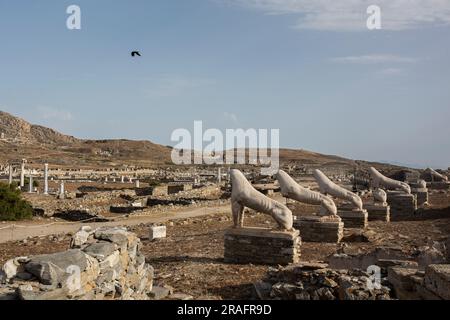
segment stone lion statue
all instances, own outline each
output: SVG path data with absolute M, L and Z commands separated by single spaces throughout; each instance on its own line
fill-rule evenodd
M 326 215 L 333 216 L 337 216 L 337 210 L 336 206 L 334 202 L 330 197 L 303 187 L 300 185 L 284 171 L 280 170 L 276 176 L 280 186 L 281 193 L 284 197 L 288 198 L 304 203 L 316 205 L 321 205 L 320 214 L 324 216 Z
M 293 219 L 292 212 L 284 205 L 264 195 L 256 190 L 240 171 L 236 169 L 230 170 L 230 174 L 232 189 L 231 198 L 232 212 L 234 224 L 235 227 L 243 227 L 244 215 L 244 209 L 247 207 L 262 213 L 270 215 L 278 224 L 281 229 L 289 231 L 293 229 Z

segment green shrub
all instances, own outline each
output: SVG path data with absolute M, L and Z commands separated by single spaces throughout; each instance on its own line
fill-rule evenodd
M 23 200 L 21 196 L 21 192 L 17 189 L 17 185 L 13 184 L 9 185 L 4 183 L 0 183 L 0 220 L 5 221 L 13 221 L 25 219 L 30 219 L 33 214 L 33 210 L 31 206 L 27 201 Z
M 24 187 L 27 191 L 29 188 L 29 177 L 25 177 L 24 182 Z M 39 182 L 35 179 L 33 179 L 33 187 L 39 187 Z

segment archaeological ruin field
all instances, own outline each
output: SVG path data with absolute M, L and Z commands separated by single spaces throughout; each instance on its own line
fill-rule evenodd
M 357 161 L 300 150 L 283 150 L 280 155 L 280 168 L 274 175 L 261 175 L 257 165 L 246 164 L 219 166 L 166 164 L 162 152 L 150 162 L 140 164 L 120 149 L 127 141 L 110 148 L 115 142 L 105 142 L 105 148 L 99 147 L 96 157 L 106 161 L 86 162 L 72 159 L 71 148 L 63 145 L 99 145 L 103 143 L 70 139 L 60 135 L 45 147 L 49 154 L 33 153 L 22 159 L 18 155 L 33 144 L 34 135 L 11 138 L 0 142 L 18 153 L 2 154 L 2 185 L 16 194 L 29 205 L 32 215 L 24 220 L 7 214 L 10 207 L 2 207 L 0 227 L 0 300 L 248 300 L 257 301 L 282 300 L 450 300 L 450 187 L 449 170 L 417 169 L 364 161 Z M 50 152 L 60 152 L 59 162 L 52 162 Z M 8 115 L 2 125 L 10 123 L 12 116 Z

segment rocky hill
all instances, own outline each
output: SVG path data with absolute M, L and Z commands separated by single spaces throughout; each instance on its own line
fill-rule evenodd
M 0 132 L 4 133 L 4 136 L 9 139 L 28 144 L 32 143 L 47 144 L 59 144 L 57 145 L 72 144 L 80 141 L 79 140 L 71 136 L 64 135 L 52 129 L 37 125 L 33 125 L 22 119 L 0 110 Z
M 17 161 L 25 157 L 32 163 L 38 163 L 49 162 L 56 165 L 94 166 L 99 165 L 117 166 L 123 164 L 141 166 L 170 162 L 170 148 L 147 141 L 113 140 L 85 140 L 62 134 L 52 129 L 37 125 L 33 125 L 22 119 L 5 112 L 0 111 L 0 132 L 3 137 L 0 141 L 0 146 L 3 151 L 0 155 L 0 161 Z
M 3 136 L 0 140 L 0 164 L 9 161 L 19 161 L 25 157 L 30 164 L 41 164 L 47 162 L 54 165 L 79 168 L 86 167 L 116 167 L 124 165 L 147 167 L 157 165 L 171 165 L 171 148 L 147 141 L 115 140 L 85 140 L 62 134 L 52 129 L 30 123 L 22 119 L 5 112 L 0 111 L 0 132 Z M 304 150 L 280 149 L 280 162 L 286 164 L 292 164 L 326 166 L 353 168 L 355 164 L 366 166 L 370 163 L 362 161 L 356 161 L 336 156 L 321 154 Z M 374 164 L 378 167 L 385 167 L 390 165 Z

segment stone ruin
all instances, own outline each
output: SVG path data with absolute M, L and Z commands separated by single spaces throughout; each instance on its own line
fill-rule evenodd
M 415 195 L 416 195 L 417 201 L 417 206 L 420 206 L 419 207 L 428 205 L 429 198 L 429 194 L 426 181 L 424 180 L 419 180 L 416 182 L 411 182 L 410 184 L 411 188 L 411 192 Z
M 448 177 L 442 174 L 431 168 L 426 168 L 420 177 L 428 182 L 448 182 Z
M 378 287 L 368 288 L 367 284 L 370 279 L 370 275 L 366 272 L 359 270 L 334 270 L 329 268 L 327 264 L 323 263 L 302 263 L 285 267 L 273 268 L 269 270 L 266 278 L 262 281 L 254 284 L 255 293 L 259 299 L 286 300 L 391 300 L 391 289 L 383 283 Z
M 427 182 L 427 188 L 434 190 L 449 190 L 450 188 L 450 183 L 448 178 L 447 175 L 442 174 L 431 168 L 428 168 L 424 170 L 425 171 L 421 174 L 421 178 Z
M 0 299 L 43 300 L 106 300 L 110 299 L 133 300 L 145 300 L 151 297 L 153 286 L 153 268 L 145 262 L 145 257 L 140 251 L 140 239 L 134 234 L 123 228 L 102 228 L 94 230 L 87 226 L 76 233 L 72 239 L 70 249 L 64 252 L 26 257 L 17 257 L 6 262 L 1 271 Z
M 408 194 L 412 193 L 411 192 L 411 188 L 407 183 L 389 178 L 383 175 L 377 170 L 373 167 L 370 168 L 371 182 L 371 187 L 376 188 L 374 189 L 381 188 L 385 188 L 389 190 L 394 190 L 398 189 L 403 191 Z
M 277 179 L 280 185 L 281 193 L 285 197 L 299 202 L 321 206 L 319 214 L 313 215 L 305 215 L 300 212 L 295 212 L 299 214 L 294 220 L 294 226 L 300 230 L 303 242 L 327 242 L 338 243 L 343 237 L 344 224 L 341 219 L 337 214 L 337 209 L 333 200 L 329 197 L 320 193 L 305 188 L 300 185 L 284 171 L 280 170 L 277 175 Z
M 322 216 L 336 216 L 337 212 L 336 206 L 333 200 L 329 197 L 318 192 L 312 191 L 299 185 L 298 183 L 285 172 L 281 169 L 276 176 L 280 186 L 281 193 L 284 197 L 308 204 L 319 205 L 321 206 L 319 214 Z
M 363 203 L 360 197 L 356 194 L 332 182 L 324 173 L 317 169 L 314 172 L 314 176 L 319 186 L 321 193 L 330 195 L 342 200 L 347 201 L 338 207 L 338 214 L 341 218 L 346 228 L 366 228 L 368 224 L 368 213 L 363 207 Z
M 421 271 L 412 265 L 402 264 L 402 261 L 384 260 L 377 281 L 372 270 L 350 269 L 333 269 L 324 263 L 309 263 L 293 264 L 289 266 L 270 269 L 265 279 L 254 284 L 254 290 L 257 298 L 261 299 L 286 300 L 390 300 L 394 299 L 409 300 L 450 300 L 450 264 L 432 264 L 427 266 L 425 271 Z
M 224 240 L 224 253 L 225 261 L 233 263 L 284 264 L 292 263 L 298 261 L 300 254 L 301 239 L 298 231 L 293 229 L 293 221 L 292 212 L 284 205 L 268 197 L 257 191 L 239 170 L 234 169 L 229 171 L 232 185 L 231 204 L 234 224 L 234 228 L 226 229 Z M 279 226 L 279 230 L 273 230 L 265 228 L 251 228 L 243 226 L 244 216 L 244 209 L 247 207 L 259 212 L 271 215 Z
M 236 227 L 243 227 L 244 217 L 244 209 L 247 207 L 262 213 L 270 215 L 276 221 L 280 228 L 287 231 L 292 230 L 293 224 L 292 212 L 284 205 L 268 197 L 257 191 L 239 170 L 234 169 L 230 171 L 232 186 L 231 202 L 234 225 Z
M 358 254 L 336 253 L 327 258 L 327 262 L 303 262 L 285 267 L 270 268 L 265 278 L 258 282 L 254 283 L 254 292 L 257 298 L 262 299 L 289 300 L 389 300 L 393 299 L 410 300 L 450 300 L 450 238 L 448 238 L 446 244 L 435 242 L 427 246 L 419 247 L 413 252 L 408 252 L 396 247 L 379 247 L 371 252 Z
M 387 202 L 387 194 L 382 188 L 377 188 L 372 191 L 373 202 L 365 202 L 364 207 L 368 212 L 368 221 L 379 221 L 390 222 L 390 207 Z
M 370 167 L 371 181 L 371 187 L 375 189 L 383 188 L 387 190 L 387 202 L 389 205 L 390 217 L 393 219 L 397 219 L 400 217 L 409 216 L 415 213 L 417 209 L 417 195 L 412 193 L 410 185 L 405 182 L 400 181 L 389 178 L 385 176 L 375 169 L 376 168 Z

